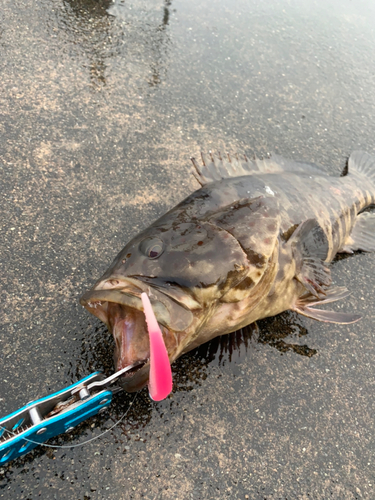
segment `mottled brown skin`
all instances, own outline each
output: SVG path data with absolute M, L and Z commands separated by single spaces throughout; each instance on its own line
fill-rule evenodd
M 141 360 L 145 364 L 121 379 L 123 387 L 130 392 L 144 387 L 148 380 L 149 342 L 140 297 L 142 290 L 148 293 L 163 334 L 171 363 L 182 354 L 215 337 L 235 330 L 262 318 L 293 308 L 299 298 L 306 293 L 306 288 L 297 277 L 299 257 L 291 242 L 296 228 L 309 219 L 315 219 L 324 232 L 328 245 L 325 261 L 330 262 L 338 251 L 342 250 L 348 240 L 358 213 L 375 200 L 375 189 L 363 173 L 354 171 L 345 177 L 336 178 L 328 176 L 321 171 L 292 162 L 290 172 L 286 160 L 281 159 L 282 167 L 275 161 L 266 161 L 264 170 L 275 171 L 279 173 L 253 173 L 225 178 L 210 183 L 208 167 L 201 175 L 204 185 L 128 243 L 99 281 L 82 297 L 81 302 L 87 309 L 106 323 L 116 342 L 115 362 L 117 370 Z M 209 167 L 213 170 L 217 165 L 213 163 Z

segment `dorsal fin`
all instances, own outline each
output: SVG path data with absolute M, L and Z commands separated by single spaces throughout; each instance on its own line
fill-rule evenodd
M 234 155 L 230 156 L 229 154 L 223 156 L 219 153 L 214 154 L 210 153 L 207 154 L 201 153 L 202 161 L 201 166 L 195 158 L 191 158 L 195 170 L 193 173 L 199 183 L 203 186 L 209 183 L 221 180 L 225 178 L 236 177 L 258 173 L 265 174 L 270 174 L 286 172 L 290 172 L 309 173 L 317 175 L 327 175 L 324 170 L 312 164 L 293 161 L 284 158 L 278 155 L 273 155 L 272 157 L 260 159 L 256 158 L 250 160 L 245 156 Z
M 348 166 L 349 174 L 355 172 L 367 177 L 371 182 L 375 182 L 375 157 L 363 151 L 355 151 L 351 153 L 348 162 Z

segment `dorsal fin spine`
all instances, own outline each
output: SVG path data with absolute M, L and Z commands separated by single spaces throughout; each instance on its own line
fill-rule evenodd
M 358 173 L 363 175 L 373 183 L 375 184 L 375 157 L 363 151 L 355 151 L 351 153 L 348 162 L 348 174 L 353 173 Z
M 285 159 L 280 156 L 267 157 L 259 159 L 250 160 L 245 156 L 240 157 L 237 153 L 231 157 L 227 152 L 227 158 L 222 156 L 221 153 L 214 154 L 210 152 L 206 154 L 202 152 L 201 154 L 203 166 L 198 168 L 196 161 L 192 159 L 194 167 L 197 171 L 199 178 L 199 182 L 202 186 L 209 183 L 221 180 L 225 178 L 236 177 L 258 173 L 263 174 L 271 174 L 276 173 L 289 172 L 319 175 L 327 175 L 324 171 L 313 165 Z

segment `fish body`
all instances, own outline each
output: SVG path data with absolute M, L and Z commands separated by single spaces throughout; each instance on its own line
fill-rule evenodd
M 203 168 L 194 160 L 195 174 L 202 187 L 196 191 L 129 242 L 94 286 L 82 296 L 81 304 L 107 324 L 116 341 L 115 358 L 117 370 L 137 362 L 143 362 L 121 380 L 123 387 L 129 391 L 138 390 L 148 382 L 150 349 L 140 296 L 142 292 L 148 293 L 157 319 L 161 327 L 169 358 L 171 363 L 182 354 L 217 336 L 229 333 L 258 320 L 291 309 L 317 320 L 344 323 L 356 322 L 360 316 L 317 309 L 311 306 L 332 302 L 345 297 L 348 293 L 345 289 L 332 287 L 328 264 L 338 252 L 369 251 L 375 250 L 375 217 L 364 209 L 375 202 L 375 158 L 363 152 L 355 152 L 349 158 L 347 175 L 338 178 L 327 175 L 320 167 L 276 157 L 253 161 L 207 156 L 203 156 Z

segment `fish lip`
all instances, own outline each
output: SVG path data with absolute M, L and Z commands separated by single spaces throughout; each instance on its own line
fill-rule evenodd
M 150 358 L 148 357 L 143 360 L 139 360 L 134 368 L 131 369 L 126 372 L 120 376 L 117 380 L 118 384 L 121 381 L 126 381 L 131 378 L 135 376 L 138 372 L 148 366 L 149 369 L 149 366 Z M 121 369 L 131 365 L 129 364 L 124 366 Z M 120 368 L 117 369 L 120 370 Z
M 101 310 L 96 306 L 103 306 L 103 303 L 117 303 L 143 312 L 143 305 L 140 297 L 142 292 L 146 292 L 151 301 L 156 318 L 159 323 L 170 330 L 177 332 L 185 331 L 193 322 L 194 316 L 191 310 L 156 287 L 135 278 L 112 275 L 107 279 L 99 280 L 91 289 L 84 293 L 80 299 L 80 303 L 90 312 L 99 318 L 109 327 L 104 306 Z
M 80 304 L 106 324 L 110 331 L 111 331 L 107 315 L 108 303 L 112 303 L 121 305 L 135 309 L 139 311 L 143 311 L 143 307 L 141 299 L 141 293 L 146 292 L 149 296 L 150 287 L 140 282 L 139 284 L 144 286 L 138 286 L 136 280 L 130 279 L 118 278 L 115 276 L 108 280 L 100 280 L 89 290 L 84 293 L 80 299 Z M 156 314 L 158 320 L 164 324 L 166 318 L 160 317 L 160 309 L 163 305 L 159 305 L 156 309 L 159 314 Z M 104 286 L 110 281 L 115 282 L 111 287 Z
M 150 369 L 149 358 L 145 363 L 132 373 L 128 374 L 128 372 L 118 378 L 116 384 L 124 390 L 128 392 L 136 392 L 148 385 L 149 379 L 149 371 Z
M 134 303 L 136 310 L 143 310 L 141 299 L 140 297 L 142 292 L 147 292 L 149 288 L 148 286 L 137 286 L 134 279 L 112 277 L 111 280 L 105 280 L 97 282 L 92 288 L 84 293 L 80 299 L 80 303 L 85 307 L 91 307 L 89 303 L 102 302 L 112 302 L 125 305 L 130 305 L 126 300 L 127 299 L 139 299 L 139 303 L 137 300 Z M 104 285 L 110 281 L 114 282 L 113 286 L 107 287 Z

